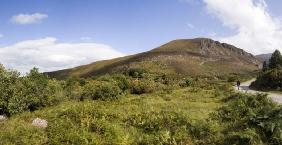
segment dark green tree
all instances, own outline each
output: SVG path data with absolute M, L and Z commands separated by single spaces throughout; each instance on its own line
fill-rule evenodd
M 269 61 L 269 68 L 271 69 L 278 68 L 282 66 L 282 58 L 281 54 L 279 50 L 275 50 L 275 51 L 272 55 Z
M 263 63 L 262 71 L 265 72 L 268 70 L 268 66 L 265 60 Z

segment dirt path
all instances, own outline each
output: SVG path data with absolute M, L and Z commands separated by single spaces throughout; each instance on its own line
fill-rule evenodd
M 246 82 L 241 83 L 241 85 L 239 89 L 239 91 L 245 93 L 249 93 L 253 94 L 260 93 L 264 93 L 268 94 L 268 97 L 272 98 L 274 101 L 280 104 L 282 104 L 282 94 L 267 92 L 258 91 L 250 89 L 249 87 L 252 82 L 256 80 L 255 79 L 251 79 L 253 80 L 250 80 Z M 238 89 L 235 85 L 234 88 L 234 89 L 238 90 Z

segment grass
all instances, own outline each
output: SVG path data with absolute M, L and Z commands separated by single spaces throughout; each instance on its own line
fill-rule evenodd
M 273 102 L 266 96 L 262 94 L 253 95 L 247 94 L 235 93 L 231 87 L 230 78 L 226 80 L 208 80 L 204 78 L 197 79 L 195 78 L 185 85 L 175 85 L 171 88 L 157 89 L 153 92 L 140 95 L 130 94 L 128 90 L 121 96 L 116 99 L 112 99 L 107 101 L 99 100 L 90 100 L 86 98 L 84 101 L 75 101 L 75 100 L 63 102 L 56 106 L 49 107 L 33 112 L 26 112 L 15 115 L 5 121 L 0 122 L 0 144 L 41 145 L 59 145 L 63 144 L 80 145 L 108 144 L 119 145 L 145 145 L 154 144 L 167 145 L 171 144 L 190 145 L 201 145 L 206 144 L 227 145 L 231 144 L 254 145 L 260 144 L 271 145 L 282 144 L 281 132 L 282 122 L 281 123 L 282 107 Z M 37 117 L 48 120 L 48 127 L 45 129 L 34 127 L 31 123 Z M 238 77 L 242 80 L 247 79 L 247 76 Z
M 26 112 L 22 114 L 14 116 L 7 121 L 2 123 L 0 127 L 1 132 L 0 135 L 1 142 L 4 144 L 58 144 L 62 143 L 67 144 L 154 144 L 158 143 L 171 144 L 175 143 L 180 144 L 195 144 L 196 140 L 191 133 L 187 129 L 192 128 L 194 123 L 198 123 L 206 120 L 211 112 L 213 112 L 223 105 L 222 100 L 222 96 L 214 89 L 202 89 L 191 87 L 175 90 L 171 93 L 157 92 L 151 94 L 137 95 L 128 94 L 115 101 L 106 102 L 104 101 L 91 101 L 79 102 L 73 101 L 65 102 L 57 106 L 47 108 L 34 112 Z M 38 117 L 47 119 L 49 123 L 47 130 L 35 128 L 31 124 L 32 120 Z

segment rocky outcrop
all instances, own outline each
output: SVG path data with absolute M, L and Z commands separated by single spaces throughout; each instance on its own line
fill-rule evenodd
M 40 118 L 37 118 L 32 121 L 32 125 L 39 128 L 46 128 L 48 125 L 48 121 Z
M 252 54 L 246 52 L 242 49 L 236 47 L 232 45 L 225 43 L 220 43 L 219 41 L 215 41 L 211 39 L 205 38 L 199 38 L 195 40 L 201 41 L 200 42 L 200 47 L 202 51 L 200 52 L 207 55 L 233 55 L 235 54 L 243 56 L 254 57 Z

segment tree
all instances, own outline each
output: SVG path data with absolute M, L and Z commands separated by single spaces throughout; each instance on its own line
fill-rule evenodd
M 268 70 L 268 66 L 265 60 L 263 63 L 263 66 L 262 71 L 265 72 Z
M 274 68 L 278 68 L 282 66 L 282 58 L 281 54 L 279 50 L 275 50 L 275 51 L 272 55 L 269 61 L 269 68 L 274 69 Z
M 255 82 L 252 83 L 251 86 L 252 87 L 256 89 L 263 90 L 282 90 L 282 58 L 281 54 L 279 50 L 275 50 L 275 51 L 272 55 L 269 61 L 269 66 L 265 61 L 263 64 L 262 72 L 260 73 L 259 74 Z
M 9 116 L 10 114 L 9 110 L 9 106 L 10 102 L 9 103 L 10 98 L 14 96 L 16 91 L 15 89 L 15 85 L 17 82 L 18 77 L 19 79 L 19 72 L 12 70 L 6 70 L 4 66 L 0 64 L 0 115 L 3 114 L 7 115 Z

